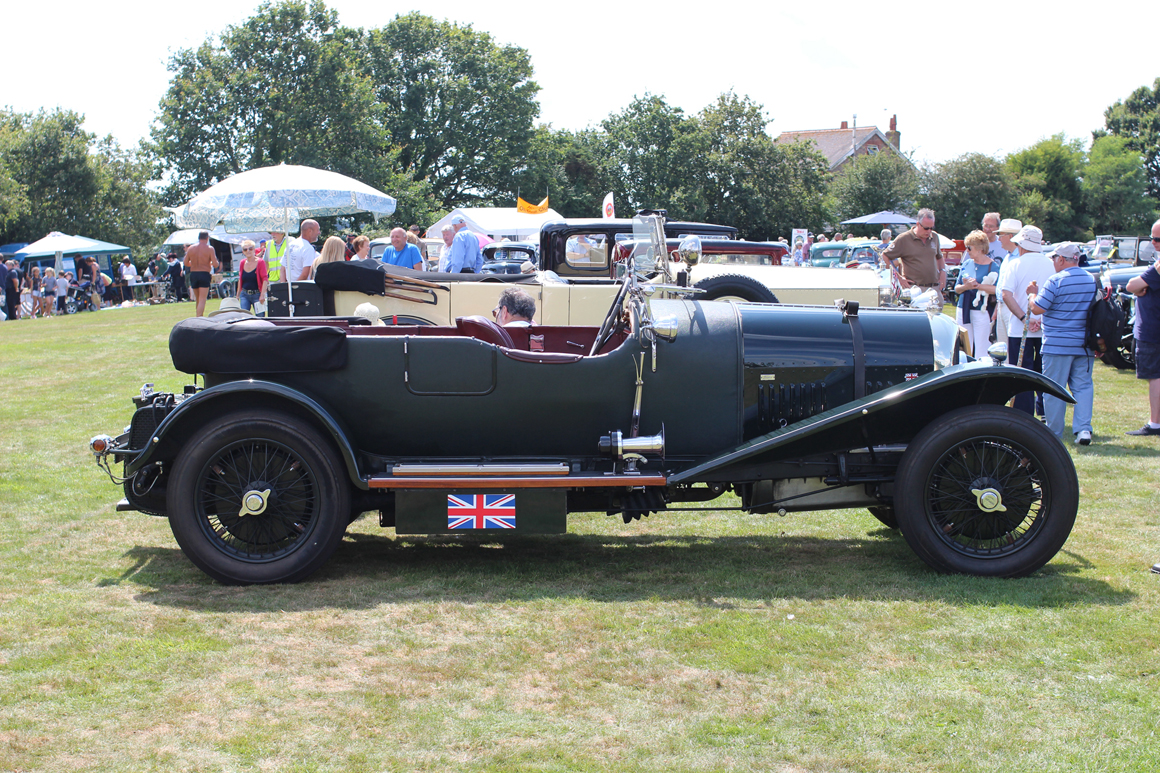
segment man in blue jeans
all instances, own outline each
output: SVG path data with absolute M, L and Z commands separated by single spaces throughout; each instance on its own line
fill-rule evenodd
M 1028 307 L 1031 312 L 1042 315 L 1043 339 L 1041 350 L 1043 374 L 1069 389 L 1076 402 L 1073 417 L 1072 428 L 1077 445 L 1086 445 L 1091 442 L 1094 389 L 1092 375 L 1094 355 L 1084 344 L 1089 311 L 1096 294 L 1096 279 L 1078 266 L 1080 255 L 1079 246 L 1073 243 L 1061 243 L 1048 255 L 1057 271 L 1048 278 L 1041 290 L 1033 280 L 1028 289 Z M 1056 436 L 1062 438 L 1067 404 L 1061 399 L 1044 394 L 1044 410 L 1047 426 Z

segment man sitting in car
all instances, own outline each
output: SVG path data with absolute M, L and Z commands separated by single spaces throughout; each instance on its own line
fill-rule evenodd
M 535 314 L 535 301 L 529 294 L 517 287 L 510 287 L 503 290 L 500 296 L 496 307 L 493 311 L 493 315 L 497 323 L 501 326 L 514 325 L 529 326 Z

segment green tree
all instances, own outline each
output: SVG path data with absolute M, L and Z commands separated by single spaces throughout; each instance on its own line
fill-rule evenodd
M 551 207 L 565 217 L 600 217 L 604 195 L 616 189 L 616 180 L 607 158 L 603 135 L 594 130 L 570 131 L 554 131 L 548 126 L 540 125 L 534 132 L 525 161 L 513 177 L 511 184 L 515 186 L 508 194 L 511 201 L 518 194 L 531 201 L 538 202 L 547 192 Z
M 337 26 L 337 15 L 318 0 L 308 5 L 302 2 L 265 3 L 241 25 L 227 28 L 218 42 L 208 40 L 196 49 L 179 50 L 170 61 L 171 84 L 160 104 L 159 117 L 153 129 L 151 148 L 157 159 L 157 172 L 167 184 L 165 196 L 174 204 L 235 173 L 279 163 L 310 165 L 346 174 L 380 188 L 399 171 L 389 165 L 398 158 L 390 153 L 382 130 L 372 85 L 359 56 L 359 32 Z
M 35 114 L 3 113 L 5 141 L 3 164 L 11 177 L 22 189 L 27 200 L 27 209 L 4 241 L 34 241 L 55 230 L 71 233 L 92 233 L 93 203 L 100 189 L 98 170 L 90 158 L 89 149 L 94 137 L 83 130 L 83 116 L 71 111 L 57 110 L 50 113 L 42 110 Z
M 30 209 L 26 188 L 18 180 L 11 176 L 4 163 L 5 147 L 8 141 L 8 132 L 0 125 L 0 241 L 7 243 L 7 239 L 2 235 L 10 233 L 14 226 L 29 213 Z
M 83 116 L 71 111 L 58 110 L 34 114 L 0 113 L 0 213 L 0 241 L 34 241 L 53 231 L 82 235 L 122 244 L 140 253 L 152 247 L 160 238 L 164 213 L 149 186 L 151 166 L 137 151 L 123 150 L 110 136 L 100 141 L 83 129 Z
M 919 188 L 918 172 L 910 161 L 891 152 L 885 152 L 872 155 L 858 156 L 855 161 L 836 174 L 831 186 L 834 214 L 838 221 L 885 210 L 907 213 L 914 212 Z
M 667 208 L 672 216 L 689 217 L 706 206 L 698 198 L 700 186 L 693 169 L 700 138 L 695 137 L 696 123 L 680 109 L 669 106 L 661 96 L 647 94 L 636 99 L 626 108 L 602 121 L 606 152 L 618 199 L 625 203 L 629 212 L 644 208 Z
M 157 194 L 149 187 L 152 174 L 152 161 L 138 151 L 122 149 L 111 136 L 97 143 L 92 159 L 95 165 L 99 188 L 92 204 L 92 234 L 99 234 L 101 239 L 129 247 L 138 258 L 150 252 L 162 241 L 168 231 L 166 212 L 162 208 Z
M 445 207 L 491 203 L 509 196 L 513 172 L 523 164 L 533 133 L 533 122 L 538 114 L 538 85 L 533 81 L 530 56 L 524 48 L 497 45 L 488 34 L 450 22 L 437 21 L 417 13 L 398 16 L 383 28 L 369 31 L 365 37 L 365 68 L 380 108 L 380 120 L 389 142 L 400 149 L 399 162 L 415 179 L 427 181 L 436 200 Z
M 1014 180 L 1002 161 L 980 153 L 969 153 L 948 162 L 926 166 L 920 173 L 921 189 L 918 199 L 918 206 L 932 208 L 936 213 L 938 229 L 941 233 L 961 237 L 980 226 L 983 216 L 989 212 L 1000 212 L 1003 216 L 1012 213 L 1017 199 Z
M 1060 134 L 1043 140 L 1030 147 L 1009 155 L 1006 160 L 1007 169 L 1014 179 L 1017 195 L 1016 212 L 1022 221 L 1042 227 L 1047 241 L 1078 240 L 1088 238 L 1091 222 L 1087 209 L 1082 180 L 1086 159 L 1080 140 L 1067 140 L 1064 135 Z
M 1127 138 L 1108 135 L 1096 137 L 1089 152 L 1083 178 L 1083 185 L 1095 232 L 1100 233 L 1128 234 L 1146 231 L 1155 218 L 1156 201 L 1148 196 L 1148 181 L 1141 154 L 1131 148 Z
M 730 92 L 720 96 L 715 104 L 707 107 L 696 116 L 696 142 L 695 167 L 703 175 L 698 200 L 704 202 L 704 212 L 697 212 L 698 218 L 736 226 L 744 238 L 759 240 L 787 238 L 792 227 L 812 225 L 821 227 L 828 163 L 814 147 L 800 144 L 781 145 L 773 141 L 766 129 L 768 122 L 760 105 Z
M 1144 86 L 1137 88 L 1126 100 L 1118 101 L 1105 110 L 1105 122 L 1107 130 L 1113 135 L 1127 140 L 1128 148 L 1142 154 L 1148 182 L 1148 193 L 1155 201 L 1160 204 L 1160 78 L 1156 78 L 1151 88 Z

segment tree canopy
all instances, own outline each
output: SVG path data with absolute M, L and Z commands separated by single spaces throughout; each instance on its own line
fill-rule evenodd
M 831 188 L 834 215 L 838 221 L 886 210 L 908 213 L 914 212 L 919 188 L 919 175 L 913 164 L 909 160 L 892 153 L 877 153 L 872 155 L 857 156 L 853 163 L 836 175 Z
M 1127 234 L 1146 231 L 1155 218 L 1156 200 L 1148 196 L 1148 179 L 1143 157 L 1130 147 L 1130 143 L 1125 137 L 1103 136 L 1094 139 L 1083 175 L 1083 189 L 1095 230 L 1100 233 Z
M 83 130 L 83 115 L 58 109 L 52 112 L 24 113 L 0 112 L 0 242 L 34 242 L 54 230 L 123 244 L 139 252 L 149 250 L 160 240 L 164 212 L 149 187 L 151 165 L 135 151 L 124 150 L 110 137 L 98 141 L 95 136 Z
M 1017 194 L 1017 207 L 1025 223 L 1032 223 L 1042 228 L 1048 241 L 1085 239 L 1091 225 L 1091 219 L 1087 212 L 1082 180 L 1083 169 L 1086 159 L 1080 140 L 1069 140 L 1061 133 L 1007 156 L 1006 166 L 1014 181 Z
M 486 33 L 412 13 L 371 31 L 341 27 L 336 13 L 319 0 L 293 1 L 262 4 L 251 18 L 195 48 L 178 51 L 169 63 L 172 78 L 151 137 L 159 175 L 167 182 L 165 196 L 174 204 L 235 173 L 278 163 L 309 165 L 345 174 L 394 195 L 401 204 L 395 222 L 420 222 L 432 219 L 437 211 L 461 205 L 487 203 L 509 194 L 513 169 L 526 156 L 538 107 L 529 57 L 524 49 L 497 46 Z
M 979 227 L 983 216 L 989 212 L 999 212 L 1004 216 L 1010 216 L 1015 207 L 1016 199 L 1014 180 L 1002 161 L 980 153 L 969 153 L 944 163 L 928 165 L 921 171 L 921 190 L 918 203 L 935 211 L 940 232 L 962 236 Z
M 1160 78 L 1156 78 L 1151 88 L 1144 86 L 1137 88 L 1126 100 L 1118 101 L 1107 108 L 1104 115 L 1107 131 L 1115 136 L 1124 138 L 1127 142 L 1127 147 L 1141 154 L 1148 182 L 1148 192 L 1156 204 L 1160 205 Z
M 414 179 L 427 181 L 436 200 L 445 207 L 486 203 L 513 196 L 512 173 L 526 158 L 533 132 L 533 122 L 540 110 L 536 98 L 540 87 L 533 81 L 530 57 L 524 48 L 497 45 L 488 34 L 463 26 L 414 13 L 397 17 L 384 27 L 364 34 L 364 68 L 370 79 L 386 141 L 400 149 L 398 162 Z

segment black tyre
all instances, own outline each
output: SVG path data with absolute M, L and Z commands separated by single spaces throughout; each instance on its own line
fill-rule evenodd
M 78 303 L 75 297 L 67 296 L 65 299 L 64 307 L 67 314 L 75 314 L 78 310 Z
M 242 411 L 230 414 L 197 432 L 187 441 L 174 466 L 167 490 L 167 508 L 174 537 L 191 561 L 213 578 L 228 584 L 285 583 L 301 581 L 322 566 L 338 546 L 350 517 L 350 489 L 345 473 L 328 441 L 311 427 L 284 414 L 260 411 Z
M 893 507 L 885 506 L 868 507 L 868 511 L 879 521 L 888 528 L 895 529 L 899 528 L 897 516 Z
M 923 429 L 909 446 L 897 470 L 894 503 L 900 530 L 917 555 L 938 571 L 997 577 L 1021 577 L 1042 567 L 1063 547 L 1073 527 L 1078 507 L 1078 483 L 1073 461 L 1061 443 L 1043 424 L 1011 408 L 989 406 L 968 406 L 944 415 Z
M 695 283 L 695 287 L 705 290 L 705 292 L 696 296 L 696 300 L 710 300 L 773 303 L 778 303 L 778 299 L 771 290 L 760 282 L 750 277 L 736 274 L 723 274 L 703 279 Z

